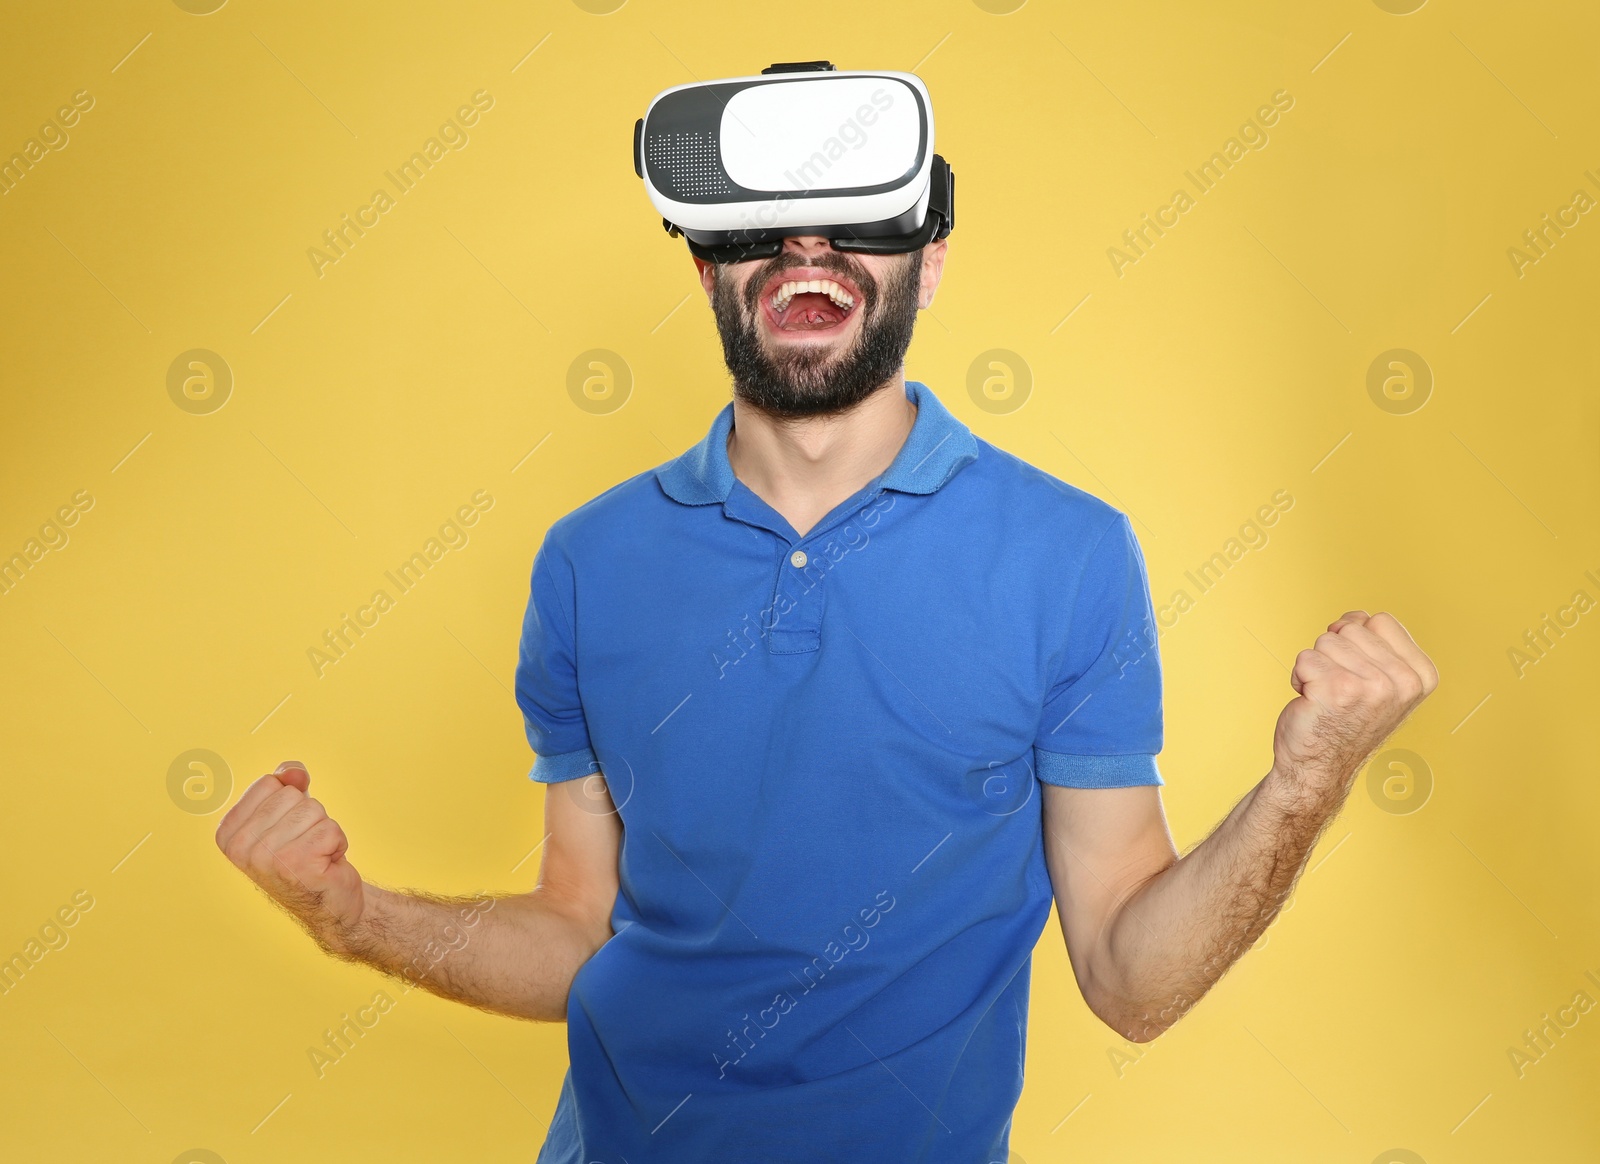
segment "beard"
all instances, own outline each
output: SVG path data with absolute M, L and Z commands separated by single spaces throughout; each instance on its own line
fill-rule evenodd
M 920 249 L 892 268 L 883 283 L 839 252 L 823 252 L 807 262 L 798 255 L 781 255 L 752 272 L 741 297 L 719 264 L 714 270 L 713 308 L 736 398 L 777 417 L 796 418 L 837 414 L 849 410 L 894 378 L 903 365 L 916 320 L 923 256 Z M 816 345 L 797 346 L 772 353 L 764 344 L 757 296 L 770 277 L 781 270 L 801 266 L 817 267 L 850 277 L 862 292 L 862 320 L 850 345 L 841 352 Z

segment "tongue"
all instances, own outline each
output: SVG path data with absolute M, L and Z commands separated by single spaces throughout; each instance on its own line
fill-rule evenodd
M 827 328 L 836 325 L 844 319 L 845 314 L 826 294 L 806 292 L 795 295 L 778 320 L 778 325 L 785 330 L 807 330 Z

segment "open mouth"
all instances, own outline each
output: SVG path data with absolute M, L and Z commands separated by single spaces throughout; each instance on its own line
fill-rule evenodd
M 770 330 L 786 334 L 824 335 L 839 333 L 858 311 L 861 300 L 860 291 L 847 280 L 813 269 L 791 268 L 775 275 L 762 290 L 761 310 Z

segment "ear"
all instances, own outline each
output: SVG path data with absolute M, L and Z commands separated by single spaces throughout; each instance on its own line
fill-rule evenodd
M 923 257 L 919 295 L 919 308 L 924 309 L 931 307 L 935 294 L 940 283 L 949 240 L 945 237 L 923 247 Z
M 708 302 L 713 300 L 715 273 L 714 264 L 691 254 L 692 259 L 696 266 L 698 275 L 708 298 Z

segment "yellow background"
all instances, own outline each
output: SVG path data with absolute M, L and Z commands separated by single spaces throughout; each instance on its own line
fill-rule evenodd
M 629 163 L 632 124 L 659 89 L 801 59 L 916 71 L 934 94 L 939 148 L 957 171 L 958 214 L 942 291 L 920 323 L 907 367 L 980 435 L 1133 514 L 1159 605 L 1281 488 L 1296 504 L 1161 640 L 1168 710 L 1165 804 L 1186 851 L 1265 773 L 1292 657 L 1344 609 L 1393 610 L 1440 665 L 1442 686 L 1392 740 L 1426 762 L 1432 790 L 1418 808 L 1357 783 L 1280 921 L 1196 1009 L 1154 1044 L 1126 1046 L 1083 1007 L 1053 920 L 1036 955 L 1027 1080 L 1012 1140 L 1020 1160 L 1357 1161 L 1567 1161 L 1600 1158 L 1600 1010 L 1585 1016 L 1519 1077 L 1507 1050 L 1599 976 L 1592 723 L 1600 611 L 1591 610 L 1520 678 L 1507 652 L 1580 589 L 1598 600 L 1596 279 L 1600 215 L 1588 214 L 1520 276 L 1506 251 L 1600 177 L 1594 74 L 1600 13 L 1578 0 L 1529 8 L 1435 0 L 1404 16 L 1370 4 L 1054 5 L 745 5 L 633 1 L 607 15 L 573 6 L 271 5 L 234 0 L 208 16 L 149 2 L 7 9 L 0 156 L 17 151 L 77 91 L 94 107 L 0 202 L 6 273 L 0 426 L 0 555 L 17 553 L 77 490 L 95 503 L 0 601 L 7 771 L 0 956 L 20 950 L 81 889 L 96 903 L 0 1002 L 0 1157 L 168 1162 L 201 1147 L 226 1160 L 530 1160 L 543 1137 L 565 1063 L 565 1028 L 492 1017 L 326 959 L 214 849 L 216 816 L 184 811 L 166 790 L 169 764 L 196 747 L 226 760 L 233 794 L 285 758 L 303 759 L 367 878 L 450 893 L 529 888 L 543 804 L 510 688 L 532 554 L 554 518 L 698 441 L 729 392 L 714 325 L 682 241 L 666 238 Z M 305 653 L 480 488 L 495 501 L 458 548 L 319 679 Z M 320 276 L 306 254 L 479 89 L 494 99 L 470 135 Z M 1294 102 L 1269 135 L 1135 264 L 1118 272 L 1106 254 L 1280 89 Z M 1368 366 L 1395 347 L 1420 355 L 1435 383 L 1419 411 L 1389 413 L 1367 395 Z M 217 353 L 235 380 L 222 409 L 192 415 L 167 393 L 168 367 L 191 348 Z M 625 362 L 632 393 L 615 412 L 581 409 L 566 389 L 574 357 L 597 347 Z M 1003 348 L 1032 374 L 1031 396 L 1009 413 L 980 407 L 966 386 L 974 358 Z M 396 1005 L 320 1079 L 306 1050 L 382 989 Z

